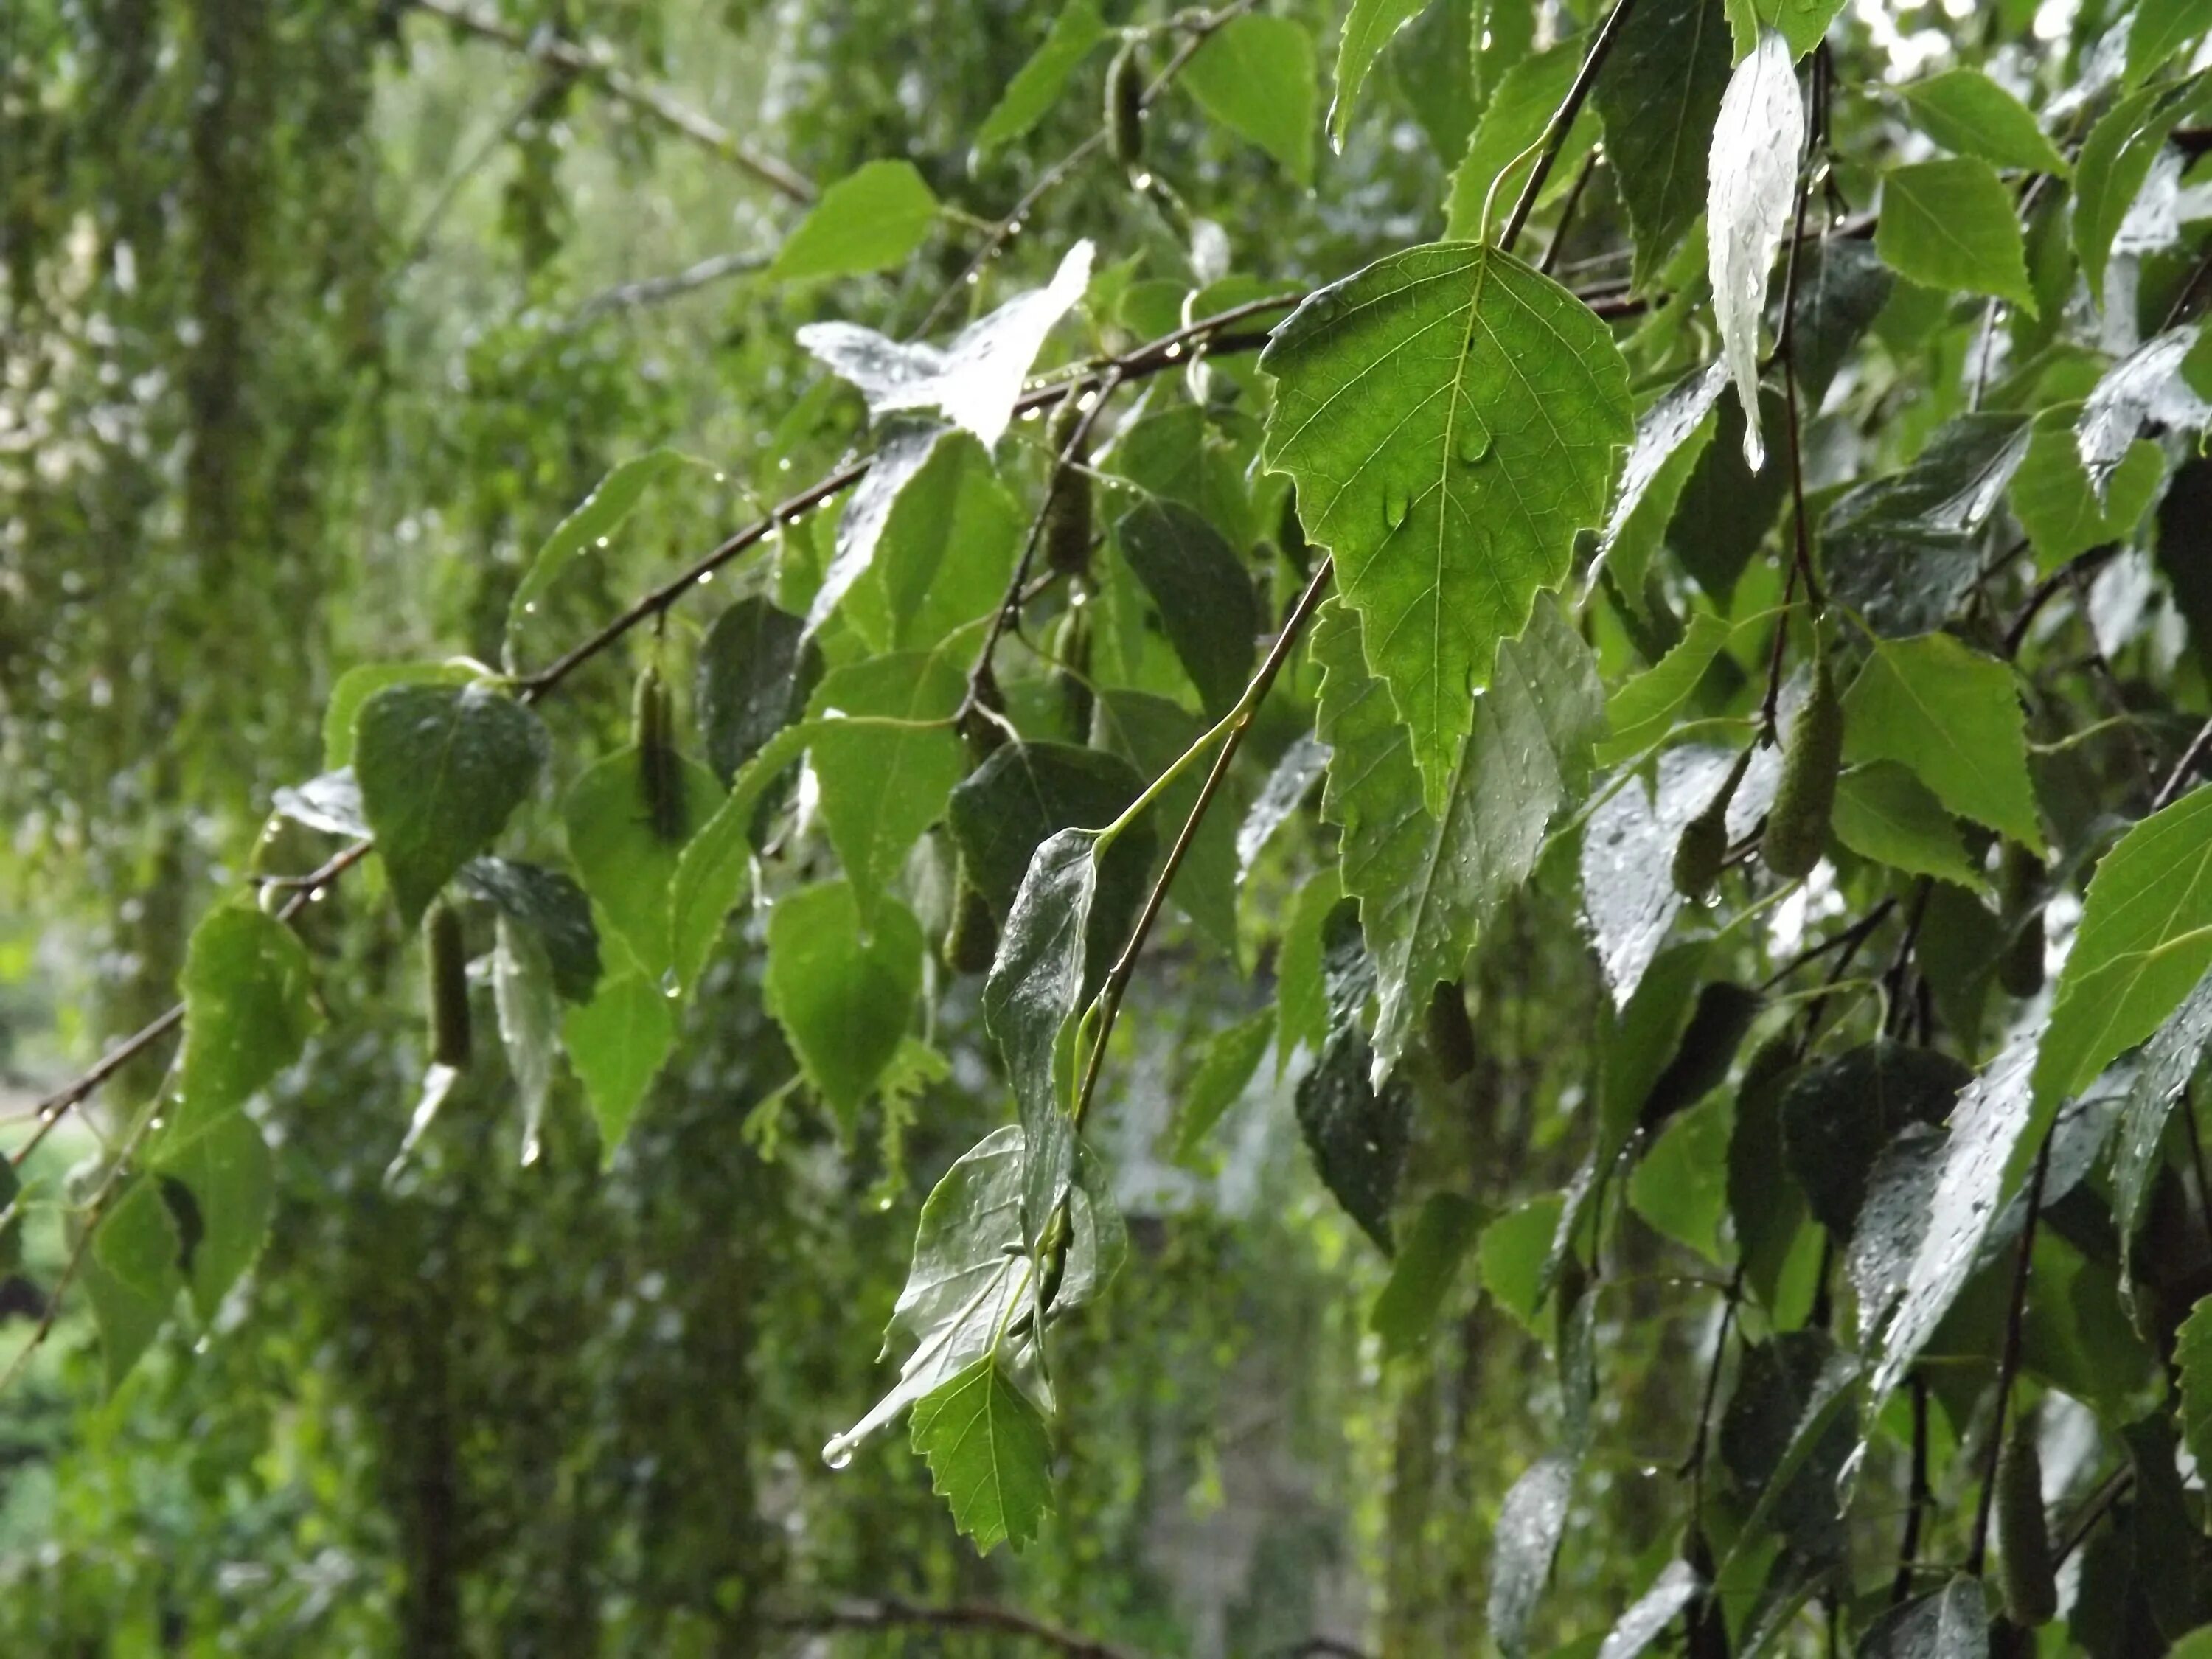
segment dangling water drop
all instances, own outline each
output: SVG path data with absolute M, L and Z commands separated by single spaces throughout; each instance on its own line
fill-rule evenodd
M 822 1454 L 823 1463 L 832 1470 L 841 1470 L 848 1467 L 852 1460 L 854 1447 L 849 1436 L 840 1436 L 832 1439 L 824 1445 Z

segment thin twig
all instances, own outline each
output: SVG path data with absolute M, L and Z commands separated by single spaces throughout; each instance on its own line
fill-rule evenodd
M 925 334 L 942 317 L 954 298 L 979 282 L 981 274 L 1035 212 L 1043 198 L 1107 146 L 1108 136 L 1103 130 L 1094 131 L 1039 176 L 1006 214 L 988 227 L 983 243 L 951 283 L 938 295 L 916 331 Z M 1232 0 L 1232 4 L 1191 21 L 1174 55 L 1148 85 L 1139 100 L 1140 110 L 1147 112 L 1179 75 L 1210 35 L 1258 3 L 1258 0 Z
M 1333 556 L 1323 560 L 1290 612 L 1267 655 L 1231 712 L 1215 759 L 1121 953 L 1109 970 L 1097 999 L 1098 1021 L 1072 1113 L 1079 1131 L 1085 1118 L 1097 1085 L 1107 1046 L 1137 959 L 1162 907 L 1166 894 L 1225 778 L 1256 712 L 1333 578 Z
M 518 683 L 517 696 L 533 704 L 639 625 L 657 618 L 718 570 L 773 534 L 780 526 L 832 499 L 865 477 L 872 460 L 866 457 L 847 464 L 772 508 L 765 517 L 738 532 L 633 604 L 572 649 Z M 1073 377 L 1026 392 L 1016 405 L 1017 413 L 1046 408 L 1100 381 L 1109 373 L 1121 380 L 1140 378 L 1179 365 L 1190 343 L 1204 337 L 1215 352 L 1251 349 L 1264 343 L 1264 337 L 1230 331 L 1237 323 L 1294 304 L 1300 295 L 1287 295 L 1250 301 L 1192 323 Z M 45 1097 L 33 1109 L 38 1124 L 28 1140 L 9 1156 L 19 1168 L 58 1123 L 131 1062 L 181 1027 L 185 1010 L 179 1002 L 107 1052 L 84 1073 Z M 366 856 L 373 843 L 361 841 L 341 852 L 318 871 L 292 884 L 298 890 L 277 915 L 288 921 L 320 890 Z
M 1498 240 L 1500 250 L 1510 252 L 1533 210 L 1553 165 L 1635 3 L 1635 0 L 1618 0 L 1596 36 L 1564 100 L 1552 117 L 1535 162 Z
M 710 118 L 684 105 L 663 88 L 636 77 L 592 52 L 544 31 L 526 35 L 453 0 L 411 0 L 417 8 L 445 20 L 465 32 L 498 44 L 544 65 L 568 70 L 593 83 L 605 94 L 629 106 L 728 161 L 791 201 L 811 205 L 817 194 L 811 182 L 783 161 L 751 148 Z
M 763 270 L 773 257 L 763 252 L 716 255 L 696 263 L 680 272 L 623 283 L 604 290 L 584 301 L 563 326 L 563 331 L 573 332 L 610 313 L 636 309 L 676 299 L 729 278 Z
M 1883 921 L 1898 902 L 1894 895 L 1881 899 L 1866 915 L 1843 930 L 1804 950 L 1761 982 L 1758 988 L 1762 995 L 1805 966 L 1833 951 L 1848 947 L 1854 948 Z
M 1553 274 L 1559 255 L 1562 251 L 1580 204 L 1601 158 L 1601 151 L 1594 146 L 1586 155 L 1561 206 L 1558 222 L 1537 267 L 1540 272 L 1548 276 Z
M 2212 749 L 2212 720 L 2209 720 L 2197 733 L 2153 799 L 2151 810 L 2154 812 L 2170 804 L 2176 797 L 2181 787 Z
M 2039 1147 L 2027 1192 L 2026 1216 L 2017 1254 L 2004 1341 L 1996 1382 L 1996 1397 L 1983 1486 L 1975 1516 L 1966 1572 L 1978 1578 L 1984 1575 L 1989 1532 L 2012 1384 L 2019 1369 L 2023 1343 L 2027 1298 L 2032 1274 L 2032 1256 L 2054 1135 L 2046 1130 Z
M 1890 1599 L 1892 1607 L 1901 1605 L 1911 1596 L 1924 1515 L 1934 1498 L 1929 1472 L 1929 1429 L 1928 1390 L 1924 1380 L 1916 1372 L 1910 1382 L 1913 1427 L 1910 1483 L 1905 1522 L 1899 1548 L 1897 1570 L 1893 1580 Z

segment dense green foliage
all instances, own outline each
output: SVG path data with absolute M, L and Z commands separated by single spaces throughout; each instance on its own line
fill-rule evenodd
M 2212 294 L 2212 6 L 2181 0 L 1921 8 L 1808 0 L 1417 0 L 664 7 L 20 0 L 0 16 L 0 790 L 15 828 L 1 858 L 0 1060 L 20 1100 L 0 1165 L 0 1650 L 34 1653 L 972 1651 L 1982 1655 L 2196 1651 L 2212 1620 L 2212 1200 L 2191 1092 L 2212 1021 L 2212 350 L 2199 341 Z

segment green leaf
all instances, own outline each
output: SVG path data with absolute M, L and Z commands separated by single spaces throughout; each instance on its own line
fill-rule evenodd
M 927 1460 L 937 1493 L 946 1499 L 957 1527 L 985 1554 L 1002 1540 L 1019 1549 L 1033 1539 L 1050 1502 L 1050 1445 L 1042 1414 L 990 1354 L 915 1404 L 910 1422 L 914 1450 Z
M 1708 417 L 1728 380 L 1725 366 L 1717 362 L 1686 375 L 1655 401 L 1638 419 L 1636 439 L 1623 465 L 1613 505 L 1599 541 L 1598 558 L 1623 591 L 1632 597 L 1641 592 L 1652 555 L 1660 545 L 1677 504 L 1715 434 L 1716 422 Z
M 515 665 L 514 646 L 524 621 L 575 558 L 605 541 L 625 521 L 647 490 L 680 467 L 690 463 L 690 458 L 664 447 L 618 465 L 554 530 L 534 555 L 510 602 L 503 647 L 508 667 Z
M 2174 1361 L 2179 1375 L 2180 1395 L 2179 1422 L 2184 1442 L 2201 1467 L 2212 1458 L 2212 1297 L 2199 1300 L 2175 1335 Z
M 819 650 L 804 638 L 804 622 L 760 596 L 750 596 L 729 606 L 716 619 L 702 644 L 697 660 L 694 702 L 707 761 L 718 777 L 727 783 L 763 746 L 803 710 L 822 672 Z
M 118 1389 L 165 1326 L 183 1283 L 179 1264 L 181 1243 L 169 1206 L 161 1199 L 158 1179 L 141 1176 L 119 1194 L 83 1255 L 80 1271 L 100 1337 L 105 1383 L 109 1394 Z
M 1820 44 L 1832 21 L 1842 8 L 1842 0 L 1726 0 L 1736 58 L 1740 60 L 1753 53 L 1761 28 L 1778 32 L 1786 44 L 1791 60 L 1801 58 Z
M 966 685 L 960 669 L 945 657 L 909 652 L 866 659 L 827 675 L 816 695 L 809 753 L 820 791 L 820 811 L 865 921 L 872 925 L 884 891 L 896 879 L 915 842 L 945 811 L 948 796 L 960 780 L 967 761 L 950 718 L 960 704 Z
M 1410 1086 L 1400 1077 L 1376 1087 L 1374 1052 L 1355 1025 L 1340 1025 L 1330 1036 L 1316 1064 L 1298 1083 L 1294 1100 L 1299 1126 L 1322 1181 L 1349 1215 L 1386 1255 L 1394 1250 L 1392 1212 L 1410 1141 L 1412 1100 Z
M 1387 64 L 1399 91 L 1428 137 L 1432 153 L 1443 163 L 1463 154 L 1480 111 L 1475 70 L 1480 48 L 1482 0 L 1455 0 L 1450 3 L 1429 5 L 1394 43 Z
M 2044 844 L 2027 764 L 2025 718 L 2010 666 L 1981 655 L 1948 635 L 1931 634 L 1906 641 L 1881 641 L 1844 697 L 1848 762 L 1895 761 L 1911 769 L 1949 811 L 1994 829 L 2039 853 Z
M 1832 815 L 1832 830 L 1842 844 L 1862 856 L 1908 872 L 1936 877 L 1975 890 L 1987 890 L 1987 881 L 1968 861 L 1957 828 L 1940 803 L 1908 769 L 1893 762 L 1881 762 L 1850 769 L 1839 781 Z
M 1918 1358 L 1972 1277 L 1996 1218 L 2025 1179 L 2019 1152 L 2033 1142 L 2028 1133 L 2035 1112 L 2031 1085 L 2040 1034 L 2032 1030 L 2011 1042 L 1960 1094 L 1949 1115 L 1950 1131 L 1921 1244 L 1911 1263 L 1897 1313 L 1884 1327 L 1866 1334 L 1864 1346 L 1875 1361 L 1861 1420 L 1870 1425 L 1879 1421 L 1884 1404 Z
M 938 428 L 923 462 L 887 504 L 866 569 L 851 581 L 842 605 L 845 617 L 872 647 L 881 652 L 933 648 L 962 625 L 988 616 L 999 603 L 1018 555 L 1026 518 L 997 477 L 987 451 L 967 433 Z M 837 556 L 822 592 L 830 593 L 846 556 L 848 532 L 862 511 L 858 495 L 838 526 Z M 827 614 L 818 596 L 814 614 Z M 872 466 L 864 490 L 876 476 Z
M 2112 1214 L 2121 1238 L 2123 1267 L 2132 1259 L 2129 1248 L 2144 1218 L 2144 1205 L 2162 1164 L 2161 1151 L 2170 1112 L 2182 1090 L 2195 1073 L 2212 1038 L 2212 974 L 2205 975 L 2145 1042 L 2138 1067 L 2121 1110 L 2112 1167 Z
M 2120 100 L 2096 122 L 2077 155 L 2075 184 L 2074 240 L 2092 300 L 2101 307 L 2105 295 L 2105 276 L 2112 241 L 2172 128 L 2191 111 L 2201 87 L 2197 76 L 2176 83 L 2144 88 Z
M 823 1455 L 832 1468 L 842 1468 L 856 1448 L 913 1403 L 937 1389 L 984 1356 L 1000 1352 L 1022 1370 L 1034 1364 L 1035 1276 L 1019 1221 L 1025 1145 L 1018 1125 L 996 1130 L 957 1159 L 932 1191 L 920 1217 L 909 1273 L 886 1330 L 886 1346 L 902 1334 L 915 1340 L 896 1383 L 854 1427 L 829 1442 Z M 1047 1317 L 1053 1318 L 1095 1297 L 1114 1274 L 1126 1249 L 1126 1231 L 1111 1201 L 1107 1171 L 1087 1151 L 1080 1158 L 1071 1201 L 1072 1235 L 1062 1279 Z
M 1634 1659 L 1648 1650 L 1707 1588 L 1697 1568 L 1686 1560 L 1676 1559 L 1667 1564 L 1644 1595 L 1622 1614 L 1599 1650 L 1600 1659 Z
M 2052 1104 L 2079 1093 L 2110 1060 L 2152 1034 L 2183 1000 L 2212 962 L 2212 788 L 2199 788 L 2134 826 L 2101 860 L 2086 892 L 2081 923 L 2060 977 L 2034 1079 L 2038 1104 Z
M 1293 1053 L 1302 1045 L 1317 1057 L 1327 1037 L 1328 1014 L 1322 965 L 1322 940 L 1327 920 L 1344 897 L 1339 872 L 1333 865 L 1316 873 L 1297 893 L 1285 920 L 1276 965 L 1278 1024 L 1276 1073 L 1279 1079 Z
M 1898 88 L 1916 125 L 1939 145 L 1960 155 L 1981 158 L 1996 166 L 2067 177 L 2072 167 L 2039 125 L 2033 114 L 2014 96 L 1977 69 L 1955 68 Z
M 905 410 L 935 410 L 993 449 L 1006 427 L 1032 364 L 1053 328 L 1082 297 L 1090 279 L 1094 246 L 1085 240 L 1069 249 L 1048 287 L 1023 292 L 964 329 L 944 349 L 922 343 L 900 343 L 867 328 L 845 322 L 814 323 L 799 329 L 797 338 L 805 349 L 861 392 L 874 416 Z
M 491 967 L 491 979 L 499 1028 L 522 1122 L 522 1163 L 535 1164 L 540 1149 L 540 1130 L 553 1082 L 559 1048 L 561 1012 L 553 969 L 542 936 L 504 915 L 498 921 Z
M 1768 1528 L 1780 1533 L 1796 1552 L 1815 1560 L 1839 1554 L 1844 1538 L 1836 1481 L 1853 1443 L 1849 1421 L 1840 1415 L 1850 1402 L 1859 1365 L 1855 1356 L 1838 1350 L 1824 1330 L 1806 1329 L 1781 1333 L 1767 1341 L 1747 1344 L 1718 1437 L 1721 1461 L 1753 1517 L 1738 1536 L 1754 1539 Z
M 260 1252 L 275 1206 L 274 1164 L 260 1128 L 242 1111 L 229 1115 L 181 1146 L 158 1151 L 155 1166 L 163 1176 L 180 1182 L 189 1193 L 200 1224 L 183 1266 L 195 1309 L 204 1322 L 215 1319 L 225 1295 Z
M 480 683 L 461 688 L 398 684 L 378 691 L 363 704 L 356 724 L 355 767 L 364 808 L 404 921 L 412 927 L 460 865 L 486 848 L 531 789 L 547 757 L 548 738 L 538 718 L 521 704 Z
M 1974 1079 L 1960 1062 L 1943 1054 L 1884 1039 L 1859 1045 L 1799 1071 L 1780 1099 L 1779 1115 L 1789 1168 L 1809 1200 L 1814 1216 L 1839 1240 L 1850 1235 L 1866 1200 L 1869 1177 L 1882 1152 L 1911 1124 L 1941 1125 Z
M 1076 1139 L 1072 1120 L 1063 1107 L 1059 1062 L 1063 1034 L 1079 1001 L 1085 976 L 1085 945 L 1099 875 L 1096 831 L 1066 828 L 1054 834 L 1036 849 L 1002 927 L 1000 947 L 985 983 L 983 1008 L 986 1029 L 1001 1050 L 1014 1091 L 1025 1144 L 1021 1210 L 1023 1237 L 1034 1255 L 1073 1168 Z
M 938 200 L 912 162 L 901 159 L 871 161 L 823 191 L 818 202 L 781 245 L 767 274 L 771 279 L 797 280 L 871 272 L 902 265 L 927 236 L 939 213 Z
M 1276 1014 L 1273 1009 L 1264 1008 L 1216 1034 L 1184 1085 L 1177 1112 L 1175 1156 L 1178 1163 L 1190 1164 L 1223 1115 L 1243 1094 L 1275 1034 Z
M 969 878 L 1004 925 L 1040 848 L 1057 831 L 1077 829 L 1097 830 L 1114 822 L 1143 790 L 1144 781 L 1125 759 L 1103 750 L 1051 743 L 1013 743 L 994 752 L 951 793 L 945 817 Z M 1149 812 L 1119 837 L 1105 854 L 1090 923 L 1084 980 L 1094 987 L 1127 936 L 1142 897 L 1158 837 Z
M 1727 1153 L 1734 1121 L 1733 1103 L 1725 1093 L 1714 1093 L 1695 1107 L 1674 1115 L 1639 1164 L 1630 1184 L 1630 1201 L 1638 1215 L 1657 1231 L 1717 1264 L 1723 1260 L 1719 1224 L 1727 1212 Z
M 1481 223 L 1486 204 L 1493 216 L 1510 211 L 1534 162 L 1531 150 L 1564 99 L 1585 53 L 1585 42 L 1570 38 L 1521 60 L 1504 73 L 1486 106 L 1464 155 L 1453 173 L 1447 204 L 1447 236 L 1454 240 L 1484 240 L 1492 228 Z M 1570 178 L 1596 137 L 1596 123 L 1578 119 L 1554 161 L 1553 176 Z
M 1977 158 L 1960 157 L 1895 167 L 1885 177 L 1875 246 L 1884 262 L 1906 279 L 1936 289 L 1964 289 L 2008 300 L 2032 318 L 2039 308 L 2026 269 L 2025 244 L 2011 196 L 1990 164 Z
M 1517 1479 L 1504 1498 L 1494 1532 L 1486 1612 L 1489 1633 L 1505 1659 L 1522 1659 L 1528 1651 L 1528 1627 L 1551 1576 L 1553 1559 L 1565 1529 L 1576 1468 L 1576 1459 L 1557 1451 L 1540 1458 Z
M 457 878 L 463 890 L 496 908 L 501 917 L 529 929 L 545 954 L 555 989 L 562 999 L 577 1004 L 590 1001 L 601 974 L 598 935 L 589 899 L 581 888 L 567 875 L 518 861 L 485 855 L 468 861 Z
M 1136 483 L 1150 497 L 1184 505 L 1210 524 L 1240 553 L 1247 550 L 1258 533 L 1244 475 L 1244 458 L 1213 429 L 1206 410 L 1194 404 L 1179 404 L 1163 410 L 1149 410 L 1116 434 L 1113 445 L 1097 458 L 1101 469 Z
M 1396 253 L 1307 300 L 1277 331 L 1261 361 L 1279 381 L 1267 434 L 1267 464 L 1293 475 L 1307 533 L 1333 549 L 1344 594 L 1364 621 L 1367 657 L 1407 725 L 1428 810 L 1442 814 L 1475 711 L 1469 693 L 1489 680 L 1500 643 L 1522 632 L 1540 591 L 1558 586 L 1569 568 L 1575 533 L 1602 517 L 1617 446 L 1633 436 L 1625 366 L 1607 328 L 1568 292 L 1510 257 L 1485 247 L 1442 243 Z
M 849 1139 L 857 1127 L 859 1110 L 898 1049 L 921 987 L 924 941 L 920 924 L 902 905 L 886 898 L 864 920 L 850 883 L 832 880 L 805 888 L 780 899 L 769 913 L 765 988 L 768 1005 L 785 1032 L 807 1080 L 832 1109 Z
M 1341 151 L 1362 84 L 1373 63 L 1395 34 L 1424 9 L 1428 0 L 1353 0 L 1342 28 L 1334 75 L 1334 88 L 1327 121 L 1334 147 Z
M 1978 1579 L 1960 1577 L 1938 1591 L 1885 1613 L 1870 1626 L 1858 1649 L 1859 1659 L 1989 1659 L 1990 1608 L 1984 1586 Z
M 1537 1194 L 1485 1227 L 1476 1254 L 1484 1289 L 1517 1322 L 1535 1336 L 1543 1334 L 1536 1318 L 1547 1289 L 1547 1273 L 1566 1203 L 1563 1194 Z
M 1218 792 L 1207 816 L 1201 820 L 1168 896 L 1234 960 L 1237 955 L 1237 827 L 1243 816 L 1243 788 L 1233 774 Z M 1107 690 L 1098 696 L 1094 716 L 1094 743 L 1128 759 L 1142 778 L 1157 779 L 1205 732 L 1206 723 L 1171 701 L 1139 691 Z M 1195 763 L 1163 793 L 1147 814 L 1157 842 L 1171 844 L 1195 805 L 1206 768 Z
M 1708 165 L 1707 225 L 1708 264 L 1717 325 L 1745 422 L 1744 456 L 1753 473 L 1763 468 L 1758 390 L 1759 323 L 1774 255 L 1790 230 L 1805 118 L 1791 51 L 1780 34 L 1767 27 L 1733 72 L 1715 124 Z M 1747 51 L 1739 30 L 1739 52 Z
M 311 969 L 306 949 L 289 927 L 252 905 L 226 905 L 210 913 L 193 932 L 179 979 L 185 1009 L 184 1038 L 178 1071 L 178 1094 L 161 1139 L 166 1146 L 179 1146 L 235 1112 L 296 1060 L 321 1018 L 313 1000 Z
M 1116 544 L 1158 609 L 1161 626 L 1198 690 L 1207 714 L 1218 719 L 1237 702 L 1252 673 L 1261 619 L 1251 574 L 1218 532 L 1199 514 L 1181 504 L 1147 501 L 1121 518 L 1114 528 Z
M 1208 113 L 1273 156 L 1296 182 L 1312 184 L 1316 86 L 1316 52 L 1306 27 L 1287 18 L 1249 13 L 1234 18 L 1209 35 L 1184 67 L 1180 79 Z
M 1608 699 L 1606 714 L 1611 733 L 1595 745 L 1593 757 L 1599 765 L 1613 765 L 1640 755 L 1665 737 L 1734 631 L 1730 625 L 1708 612 L 1694 614 L 1682 639 L 1656 665 L 1624 683 Z
M 2144 81 L 2168 64 L 2185 63 L 2189 56 L 2185 48 L 2212 26 L 2212 0 L 2137 0 L 2127 36 L 2126 79 L 2130 84 Z
M 1415 1352 L 1431 1334 L 1465 1257 L 1481 1231 L 1486 1214 L 1481 1205 L 1456 1193 L 1434 1193 L 1425 1200 L 1393 1263 L 1391 1275 L 1374 1304 L 1368 1324 L 1382 1340 L 1385 1354 L 1396 1358 Z
M 2083 464 L 2075 431 L 2081 405 L 2066 403 L 2038 413 L 2026 453 L 2010 486 L 2011 507 L 2033 546 L 2038 569 L 2049 572 L 2089 548 L 2128 538 L 2151 505 L 2165 479 L 2164 455 L 2156 444 L 2139 438 L 2128 446 L 2123 459 L 2105 481 L 2101 499 Z
M 582 884 L 628 951 L 630 958 L 649 979 L 659 980 L 671 967 L 671 883 L 681 855 L 682 843 L 665 840 L 656 830 L 645 800 L 641 752 L 634 744 L 616 750 L 586 769 L 568 789 L 562 805 L 567 845 Z M 684 822 L 695 829 L 711 820 L 723 797 L 712 773 L 696 763 L 680 757 L 678 775 L 685 800 Z
M 1359 898 L 1362 928 L 1376 961 L 1382 1002 L 1375 1026 L 1375 1050 L 1385 1068 L 1397 1063 L 1437 981 L 1455 978 L 1488 913 L 1533 870 L 1551 818 L 1579 793 L 1588 773 L 1590 743 L 1603 728 L 1602 690 L 1587 648 L 1547 598 L 1540 601 L 1524 636 L 1501 648 L 1491 688 L 1474 703 L 1472 726 L 1458 747 L 1441 816 L 1423 812 L 1406 728 L 1396 721 L 1383 687 L 1366 674 L 1360 618 L 1333 602 L 1315 626 L 1310 650 L 1323 669 L 1319 733 L 1333 750 L 1322 814 L 1342 831 L 1338 849 L 1345 890 Z
M 1108 36 L 1109 29 L 1094 0 L 1072 0 L 1057 13 L 1044 40 L 1016 74 L 974 136 L 974 148 L 980 152 L 1008 142 L 1029 131 L 1058 100 L 1073 70 Z
M 676 1015 L 674 1003 L 641 974 L 631 969 L 604 979 L 591 1003 L 569 1008 L 562 1018 L 562 1036 L 573 1066 L 582 1082 L 598 1125 L 604 1157 L 612 1159 L 648 1087 L 676 1042 Z
M 2016 411 L 1981 411 L 1957 417 L 1939 428 L 1909 468 L 1850 489 L 1827 511 L 1820 528 L 1820 546 L 1832 598 L 1859 614 L 1876 633 L 1892 638 L 1929 632 L 1947 621 L 1975 579 L 1983 555 L 1975 538 L 1994 514 L 2026 451 L 2028 436 L 2025 417 Z
M 1624 23 L 1592 93 L 1635 243 L 1634 283 L 1641 288 L 1657 276 L 1705 205 L 1707 151 L 1732 67 L 1723 0 L 1642 0 Z
M 323 731 L 325 770 L 335 773 L 352 764 L 356 721 L 362 704 L 376 692 L 394 684 L 466 685 L 480 677 L 481 669 L 472 664 L 462 662 L 404 662 L 361 665 L 347 672 L 334 684 L 325 711 Z

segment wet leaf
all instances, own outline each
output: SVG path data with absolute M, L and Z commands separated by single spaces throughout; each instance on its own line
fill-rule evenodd
M 1790 230 L 1804 131 L 1804 112 L 1790 45 L 1771 28 L 1761 27 L 1757 42 L 1733 72 L 1718 112 L 1711 144 L 1707 211 L 1710 270 L 1716 321 L 1746 420 L 1744 453 L 1753 471 L 1761 471 L 1764 452 L 1757 410 L 1759 319 L 1774 256 Z

